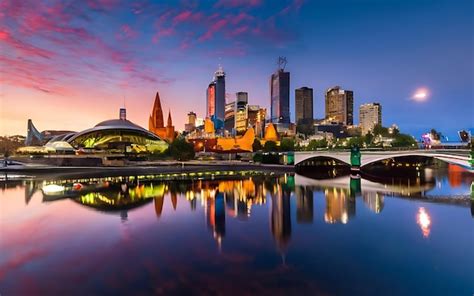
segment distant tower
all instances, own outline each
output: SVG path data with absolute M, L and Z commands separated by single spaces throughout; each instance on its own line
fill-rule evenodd
M 295 120 L 296 124 L 312 124 L 313 120 L 313 89 L 306 87 L 302 87 L 295 90 Z
M 207 111 L 206 116 L 210 118 L 217 119 L 224 121 L 225 115 L 225 73 L 220 65 L 218 69 L 214 74 L 213 81 L 209 85 L 207 89 L 206 95 Z
M 336 86 L 331 88 L 326 91 L 325 100 L 325 107 L 326 119 L 335 122 L 340 123 L 344 125 L 353 125 L 353 91 L 341 89 L 339 86 Z
M 287 61 L 285 57 L 280 57 L 278 61 L 278 68 L 276 72 L 271 75 L 270 84 L 271 110 L 271 122 L 276 123 L 290 124 L 290 111 L 289 109 L 290 103 L 289 97 L 290 85 L 290 73 L 284 71 Z
M 376 124 L 382 124 L 382 106 L 378 103 L 370 103 L 368 104 L 364 104 L 360 106 L 359 113 L 359 125 L 361 129 L 362 135 L 366 135 L 368 132 L 372 131 Z
M 188 123 L 185 124 L 185 130 L 186 132 L 190 132 L 194 130 L 195 130 L 196 126 L 196 122 L 197 118 L 196 117 L 196 113 L 192 111 L 188 113 Z
M 170 141 L 173 141 L 175 137 L 175 130 L 173 124 L 172 125 L 171 111 L 169 111 L 167 122 L 166 131 L 166 136 L 165 138 Z
M 119 119 L 122 120 L 126 120 L 126 111 L 125 107 L 121 108 L 120 107 L 119 115 Z
M 235 111 L 235 124 L 234 124 L 236 131 L 238 134 L 242 134 L 247 130 L 248 124 L 248 114 L 247 110 L 248 102 L 248 93 L 246 92 L 237 92 L 236 94 Z

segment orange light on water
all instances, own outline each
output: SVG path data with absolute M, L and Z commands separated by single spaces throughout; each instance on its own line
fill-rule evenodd
M 431 218 L 427 211 L 426 211 L 424 207 L 420 207 L 417 214 L 417 223 L 420 227 L 425 238 L 429 236 L 430 232 L 431 224 Z

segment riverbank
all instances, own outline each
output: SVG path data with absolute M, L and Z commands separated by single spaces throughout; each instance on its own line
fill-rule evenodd
M 86 178 L 111 176 L 136 175 L 171 174 L 182 173 L 205 172 L 238 171 L 251 171 L 281 173 L 294 173 L 294 166 L 290 165 L 276 165 L 234 162 L 231 161 L 227 162 L 223 161 L 206 163 L 195 161 L 190 162 L 146 162 L 139 165 L 135 164 L 131 164 L 127 166 L 110 167 L 99 166 L 89 167 L 57 166 L 12 166 L 0 168 L 0 173 L 6 176 L 6 178 L 17 175 L 32 177 L 51 178 L 77 178 L 82 177 Z

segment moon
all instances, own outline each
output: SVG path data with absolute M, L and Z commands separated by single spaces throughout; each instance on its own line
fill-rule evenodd
M 429 93 L 427 89 L 425 88 L 420 88 L 415 91 L 416 92 L 412 95 L 412 99 L 417 102 L 424 102 L 428 99 Z

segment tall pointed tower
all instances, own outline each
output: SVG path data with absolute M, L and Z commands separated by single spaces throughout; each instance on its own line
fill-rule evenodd
M 165 128 L 163 113 L 159 93 L 157 91 L 153 107 L 152 112 L 149 118 L 149 130 L 161 138 L 171 143 L 174 139 L 175 133 L 174 127 L 172 124 L 171 116 L 171 112 L 169 112 L 167 125 Z
M 149 118 L 149 130 L 154 133 L 158 135 L 158 129 L 163 128 L 164 128 L 164 122 L 163 115 L 160 98 L 159 93 L 157 91 L 153 107 L 152 112 Z
M 172 142 L 174 140 L 175 136 L 175 129 L 173 125 L 172 124 L 171 111 L 169 111 L 167 122 L 166 131 L 166 136 L 165 138 L 170 142 Z

